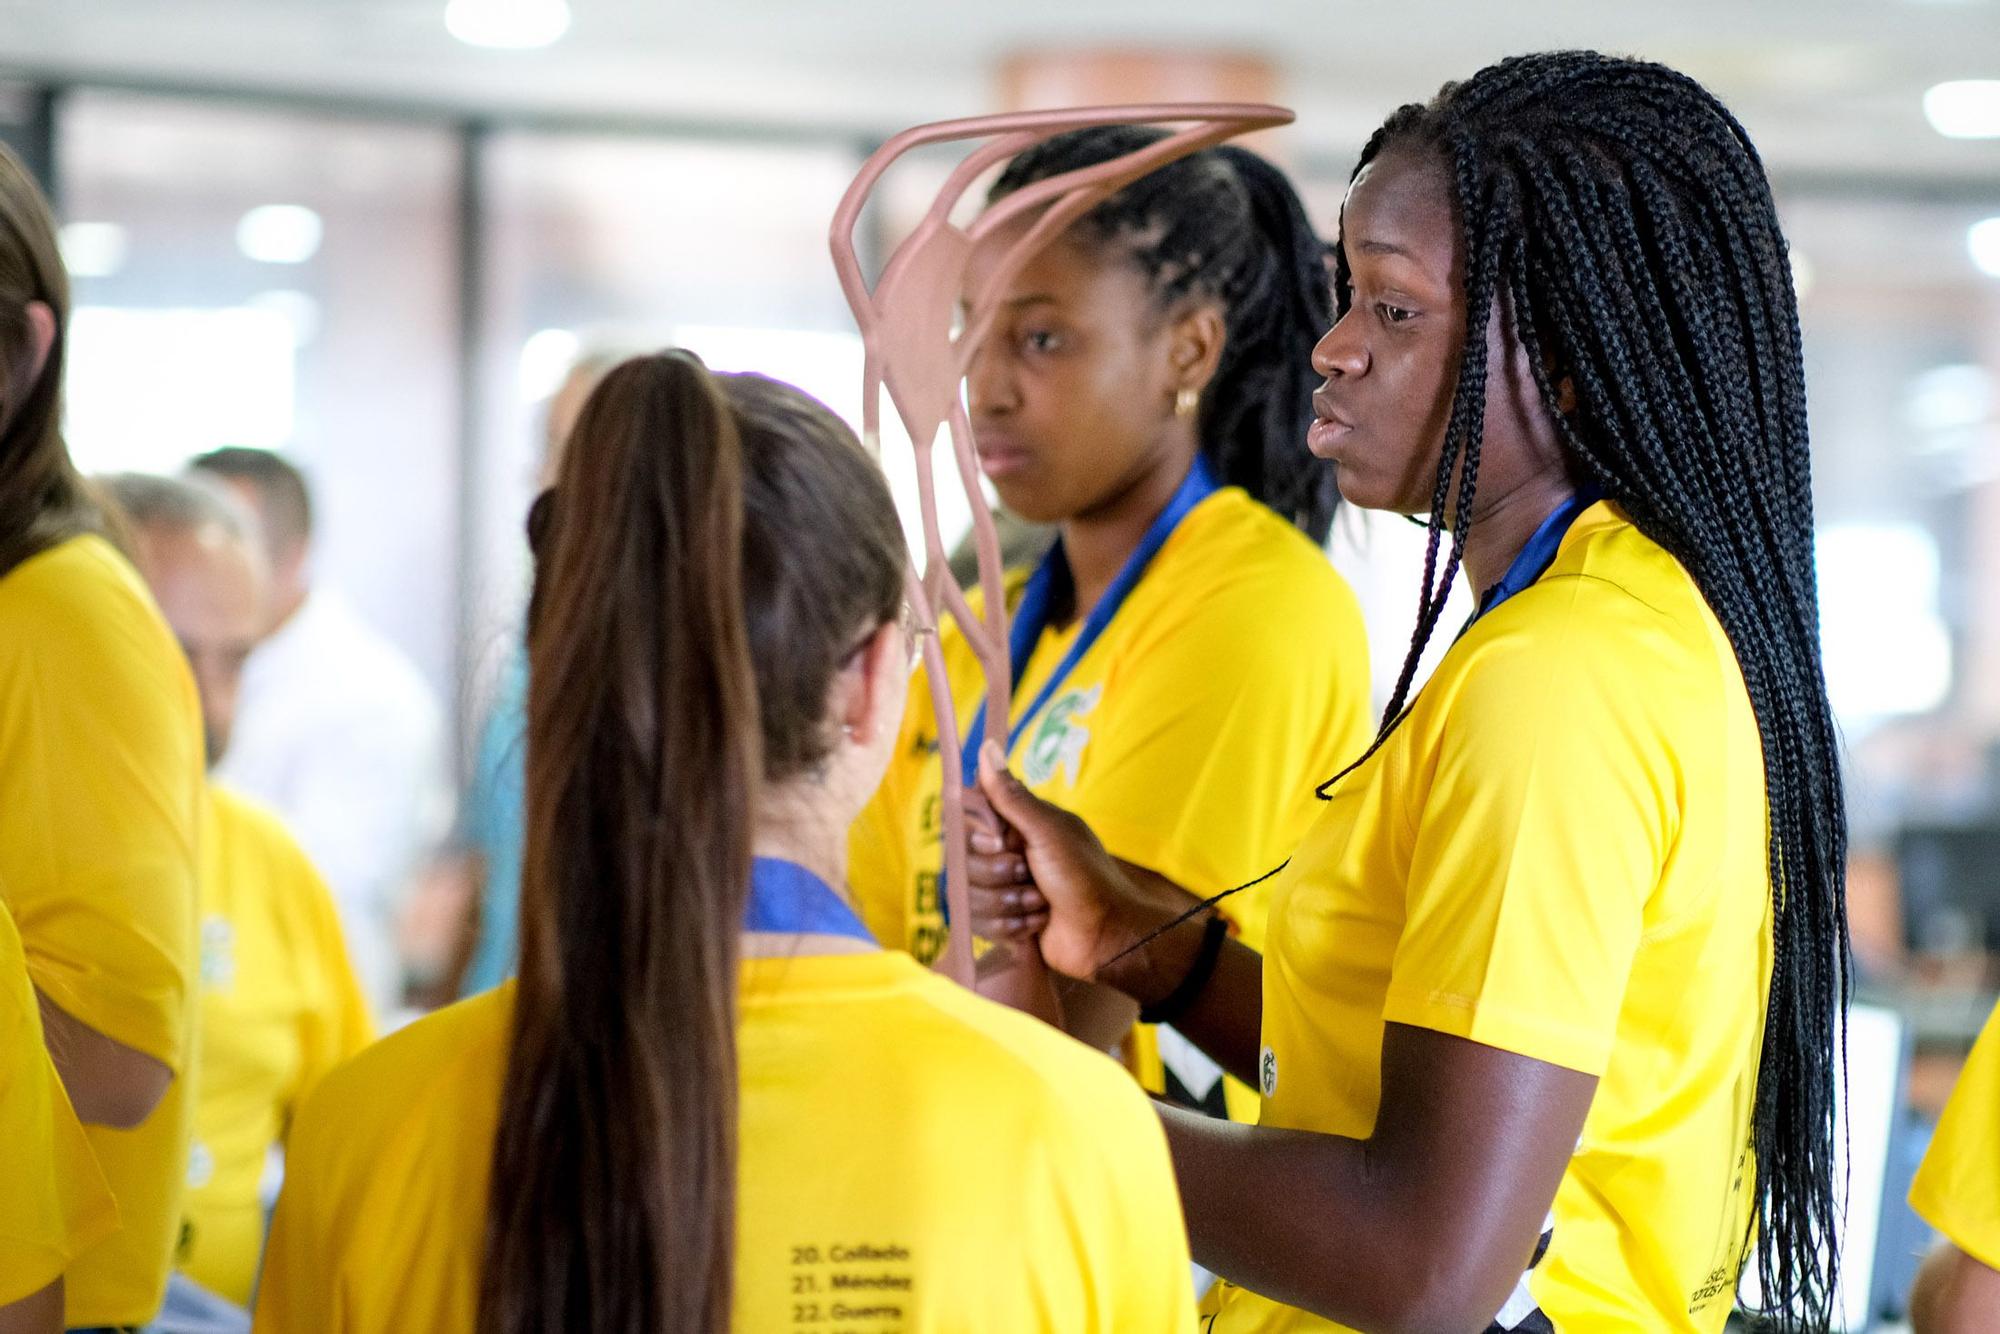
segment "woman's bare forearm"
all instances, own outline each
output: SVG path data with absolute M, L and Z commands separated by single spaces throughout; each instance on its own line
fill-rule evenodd
M 37 990 L 37 995 L 47 1046 L 79 1121 L 121 1129 L 133 1129 L 143 1122 L 164 1097 L 173 1080 L 173 1070 L 160 1061 L 108 1037 L 62 1009 Z

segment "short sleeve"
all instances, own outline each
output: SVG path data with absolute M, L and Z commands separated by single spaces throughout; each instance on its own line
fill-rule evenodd
M 180 1072 L 185 1061 L 196 958 L 195 834 L 202 769 L 201 734 L 191 677 L 178 649 L 136 580 L 111 554 L 57 548 L 7 577 L 32 582 L 0 601 L 0 890 L 16 917 L 33 983 L 58 1007 L 87 1026 Z
M 1049 1165 L 1058 1175 L 1054 1185 L 1066 1218 L 1047 1242 L 1066 1252 L 1082 1245 L 1092 1308 L 1086 1321 L 1073 1312 L 1063 1327 L 1101 1331 L 1193 1331 L 1195 1323 L 1194 1288 L 1186 1229 L 1163 1128 L 1145 1096 L 1123 1076 L 1088 1090 L 1093 1106 L 1068 1118 L 1066 1126 L 1048 1135 L 1049 1144 L 1067 1146 Z
M 1432 683 L 1447 697 L 1430 779 L 1415 803 L 1405 925 L 1394 953 L 1384 1020 L 1439 1031 L 1585 1073 L 1600 1076 L 1608 1063 L 1624 992 L 1642 934 L 1647 900 L 1661 878 L 1676 816 L 1674 762 L 1654 707 L 1630 671 L 1619 671 L 1615 627 L 1597 625 L 1581 607 L 1553 614 L 1544 606 L 1532 633 L 1499 631 L 1469 649 L 1453 681 Z M 1534 591 L 1541 598 L 1574 598 L 1576 581 Z M 1404 726 L 1427 725 L 1413 715 Z
M 76 1256 L 116 1228 L 117 1212 L 101 1170 L 90 1150 L 49 1055 L 11 920 L 0 906 L 0 1177 L 8 1184 L 0 1193 L 0 1306 L 36 1293 L 62 1275 Z
M 2000 1270 L 2000 1008 L 1996 1008 L 1969 1056 L 1914 1181 L 1909 1197 L 1914 1210 L 1967 1255 L 1987 1266 Z
M 266 1241 L 259 1279 L 253 1325 L 258 1334 L 323 1334 L 343 1327 L 335 1308 L 334 1285 L 338 1254 L 328 1237 L 322 1236 L 323 1207 L 316 1194 L 327 1165 L 317 1159 L 309 1139 L 313 1106 L 309 1100 L 300 1130 L 308 1133 L 295 1136 L 289 1149 L 285 1180 Z

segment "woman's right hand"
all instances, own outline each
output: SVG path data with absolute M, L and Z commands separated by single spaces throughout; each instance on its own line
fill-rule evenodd
M 997 830 L 985 822 L 974 822 L 969 863 L 969 892 L 975 933 L 990 940 L 1024 941 L 1038 938 L 1043 959 L 1057 972 L 1079 979 L 1096 979 L 1097 972 L 1143 935 L 1161 913 L 1079 817 L 1034 795 L 1009 771 L 998 747 L 989 741 L 980 753 L 979 790 L 1006 829 Z

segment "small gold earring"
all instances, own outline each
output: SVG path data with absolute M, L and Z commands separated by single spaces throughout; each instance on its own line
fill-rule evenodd
M 1175 416 L 1183 418 L 1193 416 L 1199 405 L 1199 392 L 1193 388 L 1184 386 L 1177 391 L 1174 402 Z

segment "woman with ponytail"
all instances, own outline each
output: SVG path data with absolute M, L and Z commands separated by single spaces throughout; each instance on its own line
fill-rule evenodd
M 990 843 L 974 924 L 995 937 L 1032 936 L 1052 968 L 1186 1006 L 1188 1036 L 1263 1087 L 1256 1129 L 1167 1117 L 1198 1260 L 1228 1280 L 1210 1300 L 1215 1334 L 1330 1330 L 1722 1330 L 1751 1265 L 1773 1329 L 1827 1329 L 1835 1310 L 1837 1023 L 1846 1001 L 1845 830 L 1836 739 L 1820 666 L 1809 452 L 1799 325 L 1787 251 L 1763 167 L 1740 123 L 1700 84 L 1663 66 L 1578 51 L 1509 59 L 1396 112 L 1366 146 L 1346 196 L 1336 270 L 1339 319 L 1318 343 L 1313 450 L 1338 463 L 1342 494 L 1365 507 L 1429 516 L 1431 555 L 1415 639 L 1375 744 L 1327 785 L 1324 813 L 1274 885 L 1267 952 L 1204 949 L 1203 917 L 1133 881 L 1080 828 L 989 763 L 987 796 L 1025 844 L 1025 858 Z M 1479 607 L 1419 693 L 1413 670 L 1462 568 Z
M 842 891 L 846 830 L 881 776 L 904 704 L 912 644 L 903 611 L 904 542 L 884 479 L 839 419 L 799 391 L 753 375 L 712 376 L 688 353 L 634 359 L 611 372 L 585 405 L 554 487 L 534 506 L 521 971 L 516 982 L 460 1003 L 393 1036 L 328 1078 L 300 1116 L 258 1303 L 259 1330 L 543 1334 L 565 1331 L 1166 1330 L 1192 1321 L 1185 1243 L 1158 1122 L 1113 1063 L 876 947 Z
M 1060 536 L 1033 574 L 1013 581 L 1013 752 L 1033 790 L 1083 816 L 1132 872 L 1189 901 L 1241 883 L 1287 855 L 1318 811 L 1312 787 L 1367 744 L 1368 658 L 1358 605 L 1323 553 L 1337 499 L 1331 472 L 1304 448 L 1313 377 L 1304 352 L 1332 320 L 1328 254 L 1285 175 L 1258 155 L 1234 146 L 1201 151 L 1146 176 L 1102 203 L 1026 266 L 1002 296 L 1002 312 L 967 376 L 968 405 L 980 462 L 1007 508 L 1024 519 L 1058 525 Z M 855 831 L 851 872 L 864 915 L 881 939 L 929 963 L 944 943 L 939 803 L 942 781 L 927 691 L 917 688 L 883 788 Z M 1060 135 L 1014 158 L 991 190 L 994 201 L 1043 179 L 1137 151 L 1163 131 L 1106 126 Z M 1213 1065 L 1162 1066 L 1151 1029 L 1138 1030 L 1125 1052 L 1148 1089 L 1220 1113 L 1227 1095 Z M 1072 1031 L 1104 1046 L 1125 1038 L 1138 1008 L 1073 985 L 1063 995 Z M 965 736 L 984 735 L 982 676 L 968 643 L 947 623 L 942 645 Z M 1230 902 L 1231 928 L 1254 947 L 1262 944 L 1263 903 L 1253 894 Z M 1226 1099 L 1243 1116 L 1255 1112 L 1254 1092 L 1231 1084 Z

